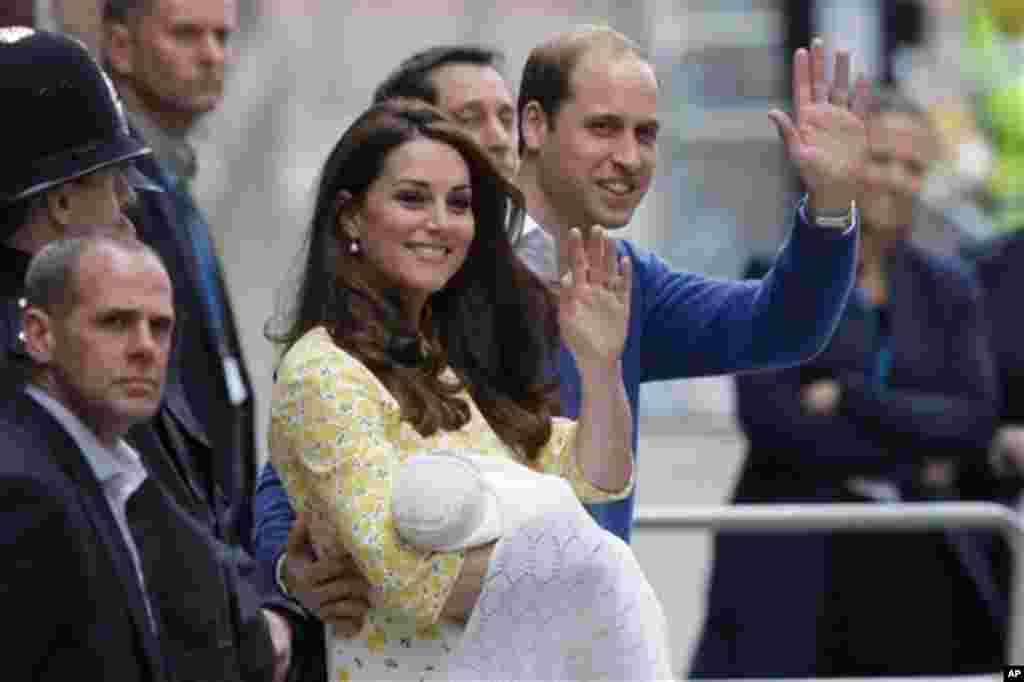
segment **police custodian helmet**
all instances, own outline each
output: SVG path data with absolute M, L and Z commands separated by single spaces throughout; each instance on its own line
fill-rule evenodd
M 122 105 L 109 78 L 81 42 L 66 35 L 24 27 L 0 27 L 0 100 L 3 104 L 6 142 L 0 165 L 0 205 L 16 202 L 68 181 L 149 153 L 149 149 L 130 133 Z

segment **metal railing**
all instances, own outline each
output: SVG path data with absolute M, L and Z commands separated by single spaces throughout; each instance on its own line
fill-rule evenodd
M 635 528 L 665 528 L 727 532 L 797 532 L 819 530 L 852 532 L 899 531 L 921 531 L 951 529 L 997 530 L 1005 536 L 1010 546 L 1013 563 L 1007 624 L 1007 663 L 1024 664 L 1024 629 L 1018 621 L 1024 612 L 1024 524 L 1014 509 L 994 503 L 952 502 L 916 503 L 864 503 L 698 506 L 642 506 L 637 509 Z

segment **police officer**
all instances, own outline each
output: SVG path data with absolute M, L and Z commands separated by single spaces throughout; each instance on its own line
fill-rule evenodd
M 0 62 L 3 76 L 0 85 L 9 130 L 0 171 L 0 295 L 4 300 L 0 322 L 0 336 L 5 360 L 24 357 L 19 339 L 20 313 L 17 305 L 29 257 L 49 241 L 98 229 L 115 233 L 134 234 L 134 228 L 121 209 L 134 198 L 134 186 L 149 187 L 143 175 L 134 169 L 132 161 L 150 151 L 130 136 L 109 83 L 102 71 L 91 67 L 89 55 L 66 39 L 52 40 L 26 27 L 0 27 Z
M 20 301 L 25 271 L 32 255 L 53 240 L 101 232 L 133 235 L 136 230 L 125 214 L 137 191 L 160 191 L 135 170 L 134 163 L 151 152 L 131 134 L 120 102 L 107 76 L 81 43 L 63 35 L 22 27 L 1 27 L 0 32 L 0 99 L 4 105 L 9 134 L 0 166 L 0 377 L 3 390 L 17 390 L 29 361 L 20 341 Z M 155 419 L 132 430 L 129 440 L 161 487 L 161 495 L 132 524 L 140 550 L 143 571 L 159 616 L 163 647 L 175 680 L 284 680 L 291 659 L 291 624 L 296 607 L 277 592 L 270 577 L 240 549 L 224 542 L 214 506 L 195 468 L 195 462 L 212 459 L 209 442 L 187 404 L 177 378 L 169 375 L 163 405 Z M 172 546 L 174 561 L 166 552 Z

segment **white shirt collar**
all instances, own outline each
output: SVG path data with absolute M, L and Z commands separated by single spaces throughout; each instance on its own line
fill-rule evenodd
M 544 281 L 558 281 L 558 264 L 557 241 L 528 214 L 525 217 L 521 234 L 515 245 L 516 252 L 531 271 Z
M 538 230 L 542 230 L 541 226 L 528 214 L 525 215 L 521 237 L 524 237 L 531 232 Z
M 143 140 L 153 151 L 154 156 L 163 170 L 170 173 L 177 179 L 193 180 L 197 173 L 197 153 L 186 136 L 173 134 L 158 125 L 147 113 L 140 111 L 128 110 L 127 115 L 129 120 L 141 134 Z
M 25 392 L 51 414 L 61 425 L 80 449 L 94 473 L 101 483 L 105 484 L 116 476 L 121 475 L 138 481 L 139 486 L 147 475 L 138 454 L 121 439 L 114 448 L 110 449 L 101 444 L 89 428 L 75 415 L 59 402 L 35 386 L 27 386 Z

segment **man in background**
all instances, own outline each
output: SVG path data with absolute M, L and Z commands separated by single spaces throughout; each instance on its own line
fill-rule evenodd
M 135 215 L 140 238 L 158 251 L 172 274 L 177 302 L 187 316 L 174 362 L 180 369 L 181 381 L 190 406 L 214 449 L 211 460 L 193 462 L 205 492 L 215 509 L 227 540 L 248 548 L 252 525 L 251 501 L 257 460 L 252 387 L 244 360 L 226 282 L 209 225 L 194 199 L 191 185 L 198 171 L 195 151 L 188 138 L 200 119 L 220 105 L 231 54 L 230 41 L 236 25 L 236 7 L 231 0 L 106 0 L 103 12 L 103 60 L 125 104 L 129 121 L 142 140 L 154 150 L 154 158 L 139 165 L 142 172 L 164 191 L 164 195 L 142 196 Z
M 514 99 L 503 72 L 504 58 L 499 51 L 475 45 L 452 45 L 429 48 L 404 60 L 374 91 L 373 102 L 378 103 L 391 99 L 416 99 L 424 101 L 446 112 L 488 153 L 506 177 L 514 178 L 518 167 L 518 133 Z
M 206 454 L 192 459 L 190 469 L 207 511 L 210 526 L 225 543 L 241 548 L 243 558 L 252 547 L 254 489 L 258 458 L 253 392 L 221 263 L 205 216 L 195 203 L 191 185 L 198 171 L 195 151 L 188 138 L 202 118 L 222 103 L 226 75 L 232 61 L 231 40 L 237 24 L 237 11 L 233 0 L 105 0 L 103 14 L 103 58 L 126 105 L 128 117 L 136 133 L 154 149 L 154 158 L 139 165 L 143 173 L 165 192 L 161 195 L 146 195 L 139 200 L 135 214 L 140 238 L 158 251 L 172 274 L 177 304 L 186 317 L 172 362 L 179 373 L 187 402 L 209 446 Z M 302 664 L 291 671 L 295 680 L 323 673 L 322 649 L 316 637 L 293 639 L 307 622 L 297 609 L 275 611 L 289 620 L 274 620 L 276 642 Z M 366 589 L 357 600 L 340 600 L 355 624 L 343 623 L 344 627 L 361 627 Z M 334 570 L 358 580 L 354 566 L 341 566 Z

